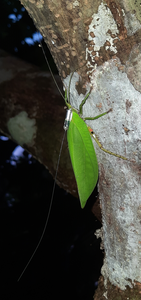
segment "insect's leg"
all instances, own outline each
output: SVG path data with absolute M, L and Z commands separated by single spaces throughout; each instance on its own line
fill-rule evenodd
M 126 157 L 116 154 L 102 147 L 102 146 L 95 134 L 92 129 L 88 126 L 88 129 L 91 135 L 94 139 L 98 145 L 101 150 L 111 155 L 115 156 L 124 160 L 128 160 Z
M 81 116 L 82 114 L 82 108 L 90 94 L 90 92 L 89 92 L 81 103 L 79 107 L 79 112 Z
M 67 89 L 65 89 L 65 102 L 67 106 Z
M 65 89 L 65 97 L 64 97 L 66 105 L 68 109 L 70 108 L 69 105 L 68 100 L 67 89 Z
M 106 112 L 94 117 L 87 117 L 83 119 L 84 121 L 87 120 L 94 120 L 99 118 L 107 114 L 111 111 L 112 111 L 112 108 L 110 109 Z

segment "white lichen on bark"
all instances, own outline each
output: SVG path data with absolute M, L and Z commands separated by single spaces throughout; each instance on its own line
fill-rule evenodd
M 117 25 L 115 21 L 109 8 L 102 2 L 99 6 L 97 14 L 93 14 L 91 24 L 89 25 L 88 34 L 88 39 L 90 42 L 93 41 L 92 50 L 89 50 L 88 46 L 87 48 L 86 46 L 86 61 L 89 53 L 93 63 L 95 60 L 96 55 L 97 57 L 99 56 L 99 52 L 98 52 L 103 45 L 104 47 L 105 42 L 108 41 L 110 45 L 105 46 L 106 51 L 107 50 L 109 49 L 115 53 L 117 52 L 116 47 L 115 43 L 114 45 L 114 40 L 117 39 L 118 30 Z M 89 61 L 88 64 L 87 62 L 88 67 L 93 67 L 92 66 Z M 97 52 L 94 56 L 93 52 Z M 111 36 L 111 32 L 113 36 L 114 34 L 114 37 Z M 110 29 L 110 33 L 108 32 Z
M 25 144 L 28 146 L 32 146 L 34 143 L 34 139 L 36 135 L 36 129 L 37 131 L 36 124 L 36 120 L 32 118 L 32 119 L 29 118 L 26 111 L 23 111 L 8 120 L 7 125 L 9 132 L 12 137 L 18 144 L 22 146 Z

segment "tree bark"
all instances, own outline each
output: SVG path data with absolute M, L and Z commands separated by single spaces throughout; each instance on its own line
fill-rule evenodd
M 0 63 L 1 67 L 0 72 L 0 132 L 7 136 L 21 146 L 30 153 L 49 170 L 53 177 L 55 176 L 57 162 L 62 138 L 64 130 L 63 129 L 63 125 L 65 116 L 64 101 L 57 89 L 50 73 L 43 72 L 38 68 L 12 56 L 8 54 L 4 51 L 0 49 Z M 58 171 L 57 182 L 59 186 L 69 192 L 76 197 L 78 196 L 76 183 L 71 165 L 67 143 L 66 139 L 65 139 Z M 59 76 L 55 76 L 55 80 L 62 91 L 62 84 Z
M 112 112 L 98 120 L 87 122 L 98 136 L 103 146 L 111 151 L 127 157 L 129 161 L 124 161 L 114 156 L 103 153 L 94 142 L 99 164 L 99 193 L 101 204 L 103 220 L 103 240 L 105 255 L 105 260 L 102 268 L 103 286 L 97 293 L 103 292 L 96 299 L 103 299 L 104 295 L 108 299 L 116 299 L 107 282 L 117 286 L 124 291 L 128 287 L 132 288 L 132 295 L 138 290 L 138 298 L 141 279 L 141 193 L 140 169 L 141 143 L 141 95 L 140 72 L 141 50 L 141 12 L 140 3 L 136 1 L 115 1 L 87 0 L 73 1 L 55 0 L 37 1 L 33 0 L 27 1 L 21 1 L 31 16 L 48 45 L 61 75 L 64 85 L 68 88 L 71 71 L 75 71 L 72 78 L 70 91 L 72 107 L 78 108 L 86 93 L 91 89 L 91 93 L 83 109 L 83 116 L 95 116 L 112 108 Z

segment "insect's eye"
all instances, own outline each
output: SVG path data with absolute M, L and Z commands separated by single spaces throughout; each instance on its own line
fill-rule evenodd
M 89 127 L 89 131 L 92 135 L 93 134 L 93 130 L 90 128 Z

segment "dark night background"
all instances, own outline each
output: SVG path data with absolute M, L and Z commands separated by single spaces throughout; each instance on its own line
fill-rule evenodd
M 91 212 L 91 207 L 94 200 L 94 193 L 83 211 L 80 207 L 79 200 L 66 193 L 65 191 L 56 186 L 54 199 L 48 226 L 41 244 L 38 250 L 23 276 L 18 283 L 17 280 L 33 252 L 41 236 L 45 223 L 50 202 L 53 184 L 53 180 L 48 171 L 30 155 L 7 138 L 1 137 L 0 140 L 0 273 L 1 277 L 0 292 L 0 299 L 20 299 L 38 299 L 42 300 L 47 299 L 52 300 L 60 297 L 64 299 L 92 300 L 99 276 L 102 263 L 103 255 L 100 249 L 100 239 L 95 238 L 94 231 L 102 226 Z M 29 62 L 37 65 L 43 69 L 47 69 L 43 55 L 35 40 L 38 36 L 36 29 L 31 19 L 18 0 L 9 1 L 7 0 L 0 0 L 0 48 Z M 52 62 L 50 54 L 45 45 L 44 45 L 47 57 L 49 58 L 53 72 L 56 72 L 56 68 Z

